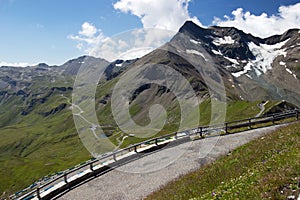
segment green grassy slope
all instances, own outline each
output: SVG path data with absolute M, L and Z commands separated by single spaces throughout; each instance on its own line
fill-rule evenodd
M 67 103 L 68 100 L 58 95 L 52 97 L 44 104 L 37 105 L 35 111 L 24 117 L 18 123 L 0 128 L 0 193 L 12 193 L 24 188 L 45 175 L 64 170 L 90 158 L 89 152 L 86 151 L 79 138 L 76 131 L 73 120 L 71 110 L 67 108 L 55 114 L 45 117 L 38 114 L 41 112 L 46 112 L 54 108 L 62 103 Z M 252 112 L 247 112 L 238 115 L 241 117 L 251 117 L 258 113 L 257 102 L 230 102 L 228 106 L 227 118 L 231 120 L 235 118 L 236 112 L 246 108 Z M 208 123 L 210 118 L 210 102 L 206 101 L 200 105 L 202 124 Z M 124 141 L 123 147 L 133 143 L 139 142 L 143 140 L 138 138 L 131 137 Z M 166 134 L 175 130 L 173 125 L 169 124 L 160 133 L 154 136 Z M 110 138 L 114 142 L 120 133 L 118 129 L 114 129 Z M 180 118 L 179 112 L 172 111 L 173 118 Z M 100 118 L 104 118 L 107 113 L 105 111 Z
M 234 150 L 231 154 L 223 157 L 212 164 L 206 166 L 189 174 L 185 175 L 163 187 L 158 191 L 148 196 L 148 200 L 153 199 L 157 200 L 164 199 L 188 199 L 192 200 L 205 199 L 286 199 L 290 195 L 298 195 L 299 191 L 298 184 L 300 180 L 300 122 L 296 123 L 280 129 L 264 137 L 262 137 Z
M 34 112 L 23 118 L 19 123 L 1 128 L 0 133 L 0 193 L 4 192 L 9 193 L 15 192 L 26 187 L 35 181 L 48 174 L 63 170 L 68 168 L 90 158 L 89 154 L 81 143 L 74 126 L 71 111 L 67 109 L 53 115 L 44 117 Z M 51 104 L 45 105 L 39 105 L 44 108 L 36 109 L 41 112 L 45 109 L 47 110 L 56 106 L 54 99 Z M 56 103 L 61 104 L 57 100 Z

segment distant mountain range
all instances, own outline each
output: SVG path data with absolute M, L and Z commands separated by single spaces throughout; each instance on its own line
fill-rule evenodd
M 174 36 L 168 45 L 176 43 L 176 49 L 184 51 L 189 54 L 195 54 L 201 59 L 205 59 L 203 51 L 210 56 L 220 71 L 227 89 L 233 94 L 232 98 L 252 101 L 256 100 L 279 99 L 284 99 L 295 104 L 300 105 L 299 79 L 300 75 L 300 33 L 299 29 L 291 29 L 281 35 L 277 35 L 264 39 L 252 36 L 232 27 L 210 27 L 206 29 L 200 27 L 188 20 L 180 29 L 178 34 Z M 76 59 L 71 60 L 60 66 L 49 66 L 43 63 L 30 67 L 22 68 L 0 67 L 0 90 L 2 99 L 6 99 L 11 95 L 21 95 L 26 96 L 35 95 L 35 84 L 40 85 L 39 80 L 42 76 L 43 81 L 47 87 L 55 86 L 62 87 L 72 87 L 73 81 L 79 68 L 83 62 L 96 63 L 103 59 L 94 58 L 87 56 L 83 56 Z M 177 58 L 174 52 L 162 52 L 158 49 L 139 59 L 124 62 L 120 59 L 110 64 L 106 71 L 107 80 L 114 78 L 119 74 L 136 63 L 141 64 L 154 60 L 168 60 L 175 63 Z M 175 68 L 180 71 L 185 69 Z M 43 90 L 42 87 L 38 89 Z
M 74 162 L 88 157 L 79 141 L 73 122 L 70 103 L 76 74 L 83 63 L 90 65 L 96 65 L 100 63 L 107 66 L 103 77 L 101 77 L 96 95 L 96 103 L 95 107 L 99 123 L 106 126 L 105 133 L 117 146 L 119 141 L 116 135 L 120 134 L 111 112 L 111 97 L 113 88 L 123 74 L 135 67 L 151 63 L 165 65 L 181 73 L 189 82 L 201 103 L 199 107 L 203 114 L 201 124 L 209 124 L 211 99 L 220 98 L 209 92 L 209 86 L 205 77 L 200 76 L 195 66 L 207 72 L 212 84 L 220 83 L 219 78 L 208 72 L 212 66 L 217 70 L 222 80 L 226 94 L 226 99 L 219 99 L 228 103 L 227 120 L 248 117 L 252 117 L 261 110 L 257 105 L 262 102 L 270 102 L 266 106 L 266 112 L 261 113 L 273 112 L 283 109 L 292 109 L 300 105 L 300 29 L 292 29 L 282 34 L 262 39 L 232 27 L 211 27 L 204 29 L 191 22 L 187 21 L 180 29 L 178 33 L 165 45 L 140 58 L 133 60 L 117 60 L 111 63 L 103 59 L 88 56 L 84 56 L 71 60 L 60 66 L 49 66 L 43 63 L 25 68 L 4 66 L 0 68 L 0 137 L 4 138 L 0 143 L 0 165 L 7 169 L 11 176 L 18 176 L 12 171 L 29 167 L 31 161 L 36 161 L 37 157 L 42 159 L 35 167 L 44 169 L 37 173 L 33 173 L 24 181 L 24 185 L 17 185 L 13 182 L 9 182 L 5 185 L 0 185 L 0 194 L 5 190 L 12 187 L 12 191 L 19 189 L 46 173 L 62 169 Z M 162 104 L 168 112 L 168 118 L 162 134 L 175 130 L 178 126 L 180 119 L 178 104 L 175 95 L 169 89 L 156 84 L 147 84 L 135 90 L 129 101 L 132 118 L 138 124 L 145 125 L 149 123 L 148 112 L 151 104 Z M 72 154 L 66 158 L 59 156 L 73 148 L 84 152 L 75 160 L 76 154 Z M 138 141 L 130 138 L 123 145 Z M 68 164 L 62 164 L 66 159 Z M 40 151 L 45 158 L 41 158 Z M 0 177 L 5 177 L 3 173 Z

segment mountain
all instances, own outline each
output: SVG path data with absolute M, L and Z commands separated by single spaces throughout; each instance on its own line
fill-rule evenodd
M 143 73 L 138 75 L 139 80 L 151 82 L 147 74 L 158 77 L 165 73 L 165 65 L 179 72 L 189 81 L 197 96 L 200 102 L 211 104 L 210 100 L 214 98 L 229 104 L 240 101 L 249 102 L 260 102 L 283 101 L 286 107 L 300 106 L 300 78 L 299 69 L 300 31 L 296 29 L 289 30 L 281 35 L 277 35 L 267 38 L 258 38 L 232 27 L 210 27 L 206 29 L 202 28 L 192 22 L 188 21 L 180 28 L 178 33 L 166 44 L 132 63 L 122 74 L 124 75 L 127 71 L 138 69 L 142 66 L 147 65 L 160 65 L 155 72 L 146 68 Z M 156 84 L 148 84 L 137 89 L 133 92 L 134 96 L 129 102 L 132 108 L 133 118 L 137 124 L 148 125 L 150 119 L 146 116 L 152 104 L 162 104 L 168 110 L 169 117 L 166 123 L 173 127 L 179 119 L 177 100 L 172 92 L 163 86 L 159 86 Z M 104 99 L 105 97 L 105 102 L 110 102 L 110 94 L 105 94 L 99 91 L 98 96 Z M 109 114 L 111 103 L 99 105 L 98 110 L 105 109 Z M 107 87 L 115 84 L 102 84 L 105 91 L 113 91 L 112 87 Z M 221 90 L 224 84 L 225 97 L 214 91 Z M 99 120 L 106 120 L 113 121 L 113 116 L 102 118 L 100 114 Z M 177 79 L 175 75 L 170 73 L 163 78 L 172 77 L 173 81 Z M 114 79 L 107 82 L 112 83 L 117 80 Z M 182 88 L 184 86 L 179 84 L 176 87 Z M 175 86 L 175 81 L 171 87 Z
M 194 104 L 188 112 L 186 127 L 193 127 L 199 123 L 196 107 L 200 109 L 200 124 L 208 124 L 214 120 L 218 121 L 223 113 L 213 113 L 212 105 L 216 102 L 220 102 L 227 107 L 226 116 L 227 121 L 290 109 L 300 106 L 300 31 L 296 29 L 289 30 L 281 35 L 277 35 L 266 38 L 258 38 L 232 27 L 217 27 L 201 28 L 192 22 L 187 21 L 170 41 L 161 47 L 140 58 L 132 60 L 117 60 L 111 63 L 103 59 L 85 56 L 70 60 L 60 66 L 49 66 L 44 63 L 24 68 L 10 67 L 0 67 L 0 194 L 5 191 L 11 193 L 27 186 L 44 175 L 66 169 L 91 157 L 82 144 L 78 136 L 71 111 L 78 102 L 71 102 L 72 94 L 79 86 L 73 85 L 81 66 L 87 66 L 89 70 L 99 66 L 105 67 L 103 75 L 99 80 L 96 91 L 95 102 L 95 108 L 98 121 L 103 127 L 105 134 L 112 143 L 121 147 L 146 139 L 135 137 L 127 137 L 119 128 L 112 112 L 112 97 L 116 84 L 125 82 L 124 89 L 136 86 L 129 94 L 129 98 L 125 101 L 129 106 L 129 112 L 134 122 L 139 125 L 146 126 L 151 123 L 151 118 L 161 122 L 160 107 L 152 112 L 153 116 L 149 116 L 149 110 L 153 109 L 152 105 L 159 104 L 165 108 L 167 118 L 162 130 L 157 135 L 165 134 L 180 128 L 181 112 L 180 95 L 187 101 L 196 98 L 200 104 Z M 82 96 L 81 104 L 90 98 Z M 192 88 L 192 94 L 185 93 Z M 139 86 L 138 82 L 146 82 Z M 130 79 L 134 74 L 136 79 Z M 140 133 L 138 129 L 133 134 Z M 132 85 L 126 85 L 127 81 Z
M 207 29 L 200 28 L 192 22 L 186 22 L 177 35 L 172 39 L 171 43 L 177 40 L 183 45 L 179 48 L 186 49 L 192 49 L 194 53 L 200 52 L 204 50 L 207 52 L 222 73 L 222 77 L 228 77 L 224 82 L 230 81 L 232 86 L 230 90 L 237 94 L 240 99 L 250 101 L 266 99 L 284 99 L 299 106 L 300 93 L 299 89 L 300 65 L 299 61 L 300 57 L 300 33 L 299 29 L 293 29 L 288 31 L 281 35 L 277 35 L 267 38 L 262 39 L 243 32 L 235 28 L 229 27 L 211 27 Z M 199 49 L 201 47 L 204 49 Z

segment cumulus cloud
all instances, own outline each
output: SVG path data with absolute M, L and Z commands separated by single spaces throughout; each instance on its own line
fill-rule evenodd
M 114 8 L 124 13 L 130 13 L 140 18 L 144 28 L 155 28 L 171 30 L 177 32 L 178 30 L 183 24 L 187 20 L 191 20 L 198 24 L 198 25 L 202 26 L 199 20 L 195 17 L 191 17 L 189 12 L 188 7 L 190 0 L 137 0 L 120 0 L 114 4 Z
M 0 61 L 0 67 L 4 66 L 17 67 L 23 67 L 32 66 L 28 63 L 24 62 L 16 62 L 12 63 L 8 62 Z
M 69 35 L 68 38 L 70 39 L 78 42 L 77 47 L 78 49 L 82 50 L 86 53 L 90 54 L 90 51 L 91 53 L 93 47 L 98 45 L 100 44 L 107 39 L 106 35 L 105 37 L 101 30 L 96 28 L 95 26 L 88 22 L 84 22 L 81 27 L 81 30 L 75 35 Z
M 188 7 L 190 0 L 123 0 L 119 0 L 113 5 L 115 9 L 125 13 L 129 13 L 139 17 L 143 25 L 143 29 L 124 32 L 111 38 L 104 35 L 101 30 L 96 28 L 95 26 L 88 22 L 83 23 L 80 31 L 75 35 L 70 35 L 69 38 L 78 42 L 77 48 L 92 56 L 101 57 L 106 59 L 112 61 L 118 58 L 125 59 L 131 59 L 143 56 L 168 41 L 178 30 L 182 26 L 186 20 L 191 20 L 201 26 L 203 26 L 196 17 L 191 17 L 188 11 Z
M 97 44 L 102 41 L 106 39 L 106 38 L 100 29 L 98 29 L 93 25 L 88 22 L 84 22 L 82 25 L 81 29 L 78 33 L 77 35 L 69 35 L 68 38 L 74 40 L 78 41 L 80 42 L 78 46 L 76 46 L 80 49 L 84 47 L 83 46 L 84 43 L 88 45 Z
M 91 24 L 87 22 L 84 22 L 82 25 L 82 30 L 80 31 L 79 32 L 80 35 L 88 37 L 93 37 L 98 31 L 96 27 Z
M 90 30 L 96 30 L 92 34 L 88 34 L 84 30 L 84 26 L 82 26 L 82 30 L 79 31 L 77 35 L 70 35 L 69 38 L 78 42 L 77 48 L 92 56 L 104 58 L 109 61 L 112 61 L 118 59 L 122 59 L 126 60 L 140 57 L 146 54 L 165 43 L 175 34 L 172 32 L 160 29 L 144 29 L 132 30 L 118 34 L 113 37 L 106 37 L 102 32 L 102 31 L 97 29 L 93 26 L 93 28 L 89 27 Z M 92 25 L 87 22 L 84 23 L 92 27 Z
M 281 34 L 287 30 L 291 28 L 300 28 L 300 3 L 288 6 L 280 6 L 277 14 L 269 15 L 265 13 L 258 15 L 251 14 L 249 11 L 245 11 L 241 8 L 234 10 L 231 17 L 226 15 L 225 14 L 224 19 L 215 18 L 213 22 L 214 25 L 223 26 L 233 26 L 237 28 L 242 30 L 247 33 L 251 33 L 253 35 L 261 37 L 266 37 L 277 34 Z

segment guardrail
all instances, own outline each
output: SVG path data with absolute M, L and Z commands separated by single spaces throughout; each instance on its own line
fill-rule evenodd
M 132 158 L 140 157 L 139 153 L 151 152 L 152 151 L 160 148 L 165 145 L 175 141 L 187 139 L 197 139 L 229 134 L 239 131 L 243 128 L 252 129 L 259 125 L 263 127 L 281 123 L 280 121 L 292 118 L 295 120 L 299 120 L 299 116 L 300 110 L 293 110 L 287 112 L 274 114 L 266 116 L 250 118 L 229 122 L 222 124 L 207 126 L 203 126 L 179 132 L 175 132 L 164 136 L 154 138 L 135 144 L 129 146 L 123 149 L 117 150 L 113 152 L 107 153 L 96 159 L 86 161 L 80 165 L 68 170 L 59 173 L 48 180 L 38 184 L 33 184 L 27 188 L 10 196 L 9 199 L 22 199 L 26 200 L 33 199 L 50 199 L 77 185 L 94 177 L 109 171 L 116 167 L 131 161 Z

